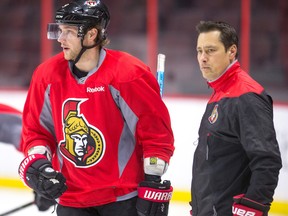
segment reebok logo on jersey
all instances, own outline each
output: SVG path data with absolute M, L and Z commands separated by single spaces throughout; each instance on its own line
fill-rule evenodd
M 88 94 L 89 93 L 101 92 L 105 92 L 105 87 L 103 86 L 98 86 L 100 87 L 95 87 L 93 88 L 89 87 L 88 86 L 86 90 Z

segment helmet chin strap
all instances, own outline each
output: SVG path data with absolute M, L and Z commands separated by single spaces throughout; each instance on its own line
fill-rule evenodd
M 70 61 L 74 64 L 72 65 L 76 65 L 76 64 L 80 59 L 83 54 L 87 49 L 91 49 L 91 48 L 95 47 L 101 43 L 100 41 L 96 42 L 94 45 L 88 46 L 84 46 L 83 41 L 84 40 L 82 37 L 81 42 L 81 44 L 82 48 L 77 56 L 74 61 L 72 60 Z

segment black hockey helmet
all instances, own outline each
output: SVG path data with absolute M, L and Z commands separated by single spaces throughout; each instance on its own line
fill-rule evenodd
M 97 27 L 101 35 L 100 40 L 106 40 L 106 29 L 109 23 L 110 19 L 110 15 L 107 7 L 99 0 L 76 0 L 72 2 L 67 4 L 66 4 L 56 11 L 55 20 L 56 24 L 66 24 L 77 25 L 79 26 L 78 33 L 79 37 L 83 38 L 84 36 L 91 27 Z M 51 37 L 48 39 L 57 39 Z M 49 33 L 49 28 L 48 31 Z

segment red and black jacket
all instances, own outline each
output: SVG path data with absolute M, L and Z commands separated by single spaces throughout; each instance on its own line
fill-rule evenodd
M 270 205 L 273 199 L 273 194 L 278 182 L 279 171 L 282 166 L 281 158 L 275 132 L 273 121 L 273 106 L 271 97 L 265 93 L 263 87 L 254 80 L 244 71 L 240 68 L 240 64 L 236 61 L 221 77 L 209 84 L 214 90 L 202 119 L 199 131 L 199 142 L 194 156 L 191 194 L 192 192 L 192 206 L 193 216 L 222 215 L 232 215 L 233 196 L 244 193 L 246 197 L 266 205 Z

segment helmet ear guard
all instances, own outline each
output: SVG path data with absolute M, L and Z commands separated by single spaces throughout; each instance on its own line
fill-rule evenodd
M 83 39 L 86 34 L 90 29 L 95 28 L 99 31 L 98 32 L 99 36 L 97 37 L 98 39 L 97 44 L 99 40 L 100 41 L 103 41 L 107 39 L 107 33 L 106 29 L 99 27 L 99 26 L 79 25 L 78 29 L 78 33 L 77 36 Z

